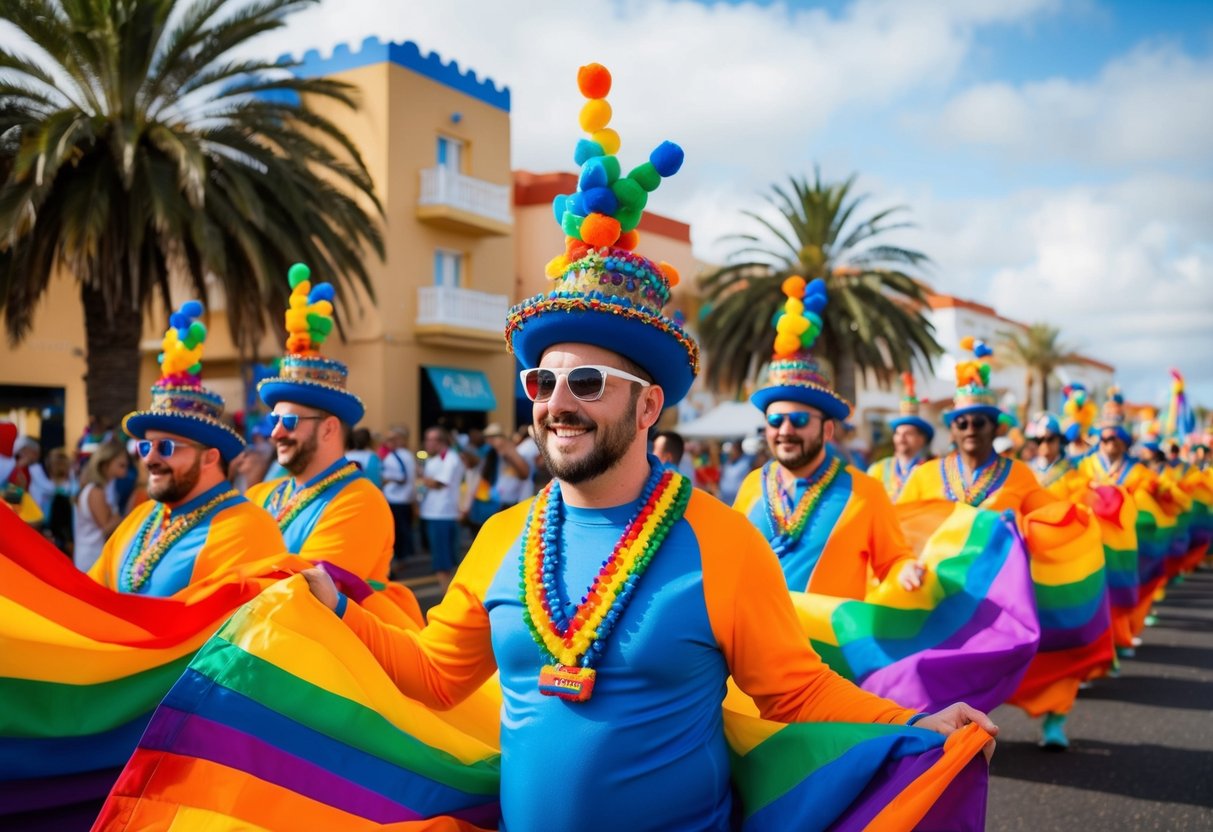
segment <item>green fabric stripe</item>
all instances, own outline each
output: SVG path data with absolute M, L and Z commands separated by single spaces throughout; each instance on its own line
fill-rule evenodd
M 1135 571 L 1137 567 L 1138 553 L 1136 549 L 1128 550 L 1122 550 L 1109 548 L 1105 548 L 1104 551 L 1107 568 L 1112 571 L 1122 572 L 1125 571 Z
M 449 753 L 427 745 L 400 730 L 377 712 L 292 675 L 274 664 L 244 651 L 220 636 L 215 636 L 199 652 L 190 667 L 225 687 L 231 689 L 301 724 L 360 750 L 469 794 L 495 794 L 499 787 L 499 755 L 467 765 Z
M 5 704 L 0 710 L 0 736 L 46 738 L 92 735 L 113 729 L 151 711 L 185 669 L 191 659 L 188 655 L 166 664 L 107 682 L 80 685 L 0 677 L 0 701 Z
M 905 726 L 878 724 L 863 725 L 832 723 L 793 723 L 785 726 L 743 756 L 731 751 L 733 780 L 743 797 L 748 814 L 752 814 L 780 797 L 815 771 L 835 760 L 864 740 L 903 731 Z
M 1073 607 L 1082 605 L 1104 590 L 1105 580 L 1104 570 L 1100 569 L 1080 581 L 1058 585 L 1033 584 L 1038 608 L 1057 609 Z
M 817 653 L 825 664 L 837 673 L 850 681 L 854 681 L 854 674 L 846 660 L 842 649 L 835 645 L 810 639 L 810 645 Z

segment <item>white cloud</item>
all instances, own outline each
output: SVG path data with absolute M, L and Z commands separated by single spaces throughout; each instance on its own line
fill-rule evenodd
M 1144 44 L 1106 65 L 1096 78 L 1086 83 L 1060 78 L 1014 86 L 998 82 L 974 86 L 953 98 L 928 128 L 939 143 L 978 145 L 1022 159 L 1104 164 L 1188 162 L 1208 167 L 1213 139 L 1213 58 L 1192 59 L 1171 43 Z

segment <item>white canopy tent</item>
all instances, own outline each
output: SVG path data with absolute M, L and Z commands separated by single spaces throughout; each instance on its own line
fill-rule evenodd
M 677 424 L 675 430 L 685 438 L 708 439 L 732 439 L 748 437 L 760 432 L 764 426 L 764 414 L 749 402 L 737 402 L 731 401 L 721 403 L 695 419 Z

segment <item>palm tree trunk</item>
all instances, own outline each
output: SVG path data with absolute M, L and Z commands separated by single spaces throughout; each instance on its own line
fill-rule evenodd
M 86 390 L 89 415 L 98 417 L 102 423 L 119 427 L 123 416 L 135 409 L 138 397 L 139 363 L 139 344 L 142 332 L 142 316 L 136 301 L 124 297 L 110 312 L 103 291 L 84 285 L 81 290 L 86 330 L 87 355 Z
M 843 398 L 854 405 L 856 401 L 856 365 L 853 356 L 850 351 L 844 349 L 839 352 L 834 369 L 835 373 L 834 385 L 835 391 Z
M 1049 374 L 1046 373 L 1041 375 L 1041 396 L 1042 410 L 1048 413 L 1049 407 L 1049 399 L 1048 384 Z

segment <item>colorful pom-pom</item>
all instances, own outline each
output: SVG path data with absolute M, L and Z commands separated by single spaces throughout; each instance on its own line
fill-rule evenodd
M 584 190 L 584 203 L 589 215 L 598 214 L 613 215 L 619 207 L 619 201 L 612 190 L 608 187 L 595 187 Z
M 590 63 L 579 68 L 577 76 L 578 89 L 584 97 L 592 99 L 604 98 L 609 94 L 612 80 L 609 70 L 604 66 L 598 63 Z
M 803 298 L 805 293 L 806 283 L 803 277 L 794 275 L 787 278 L 781 283 L 781 291 L 790 298 Z
M 992 356 L 994 351 L 983 341 L 977 341 L 974 346 L 974 353 L 976 357 L 981 358 Z
M 784 307 L 786 312 L 791 315 L 802 318 L 805 310 L 804 302 L 794 297 L 789 297 L 785 302 Z
M 633 229 L 622 233 L 621 234 L 615 245 L 618 248 L 630 251 L 635 251 L 639 241 L 639 233 Z
M 561 254 L 551 259 L 545 266 L 545 273 L 548 278 L 555 279 L 562 277 L 569 264 L 569 261 L 566 255 Z
M 185 302 L 180 309 L 180 313 L 191 319 L 197 318 L 203 315 L 204 309 L 202 303 L 196 300 L 191 300 Z
M 774 343 L 774 351 L 776 356 L 781 357 L 788 357 L 794 354 L 801 346 L 801 339 L 796 336 L 786 333 L 782 333 L 776 336 Z
M 592 134 L 592 140 L 601 146 L 604 152 L 608 155 L 612 155 L 617 154 L 621 146 L 621 139 L 617 131 L 609 127 L 598 131 Z
M 587 191 L 593 188 L 605 187 L 609 185 L 607 171 L 602 162 L 606 157 L 596 157 L 587 161 L 582 167 L 578 182 L 578 186 L 581 191 Z
M 579 140 L 575 148 L 574 157 L 575 163 L 580 166 L 590 159 L 604 155 L 604 149 L 602 145 L 595 141 L 583 138 Z
M 556 196 L 553 201 L 553 211 L 557 224 L 561 222 L 564 214 L 567 209 L 568 195 L 561 194 Z
M 975 343 L 975 338 L 972 336 L 965 336 L 960 339 L 960 346 L 963 351 L 972 351 Z
M 612 114 L 611 106 L 605 99 L 591 99 L 584 104 L 579 115 L 579 123 L 583 131 L 590 134 L 603 130 L 609 124 Z
M 655 191 L 659 186 L 662 178 L 651 161 L 642 164 L 633 169 L 627 176 L 641 186 L 645 191 L 650 192 Z
M 326 282 L 318 284 L 312 288 L 308 295 L 308 301 L 313 304 L 322 301 L 327 301 L 331 302 L 335 297 L 335 290 L 332 284 Z
M 206 340 L 207 330 L 204 324 L 200 321 L 195 320 L 190 324 L 183 342 L 187 349 L 193 349 Z
M 589 245 L 596 248 L 609 247 L 617 241 L 621 233 L 620 222 L 613 217 L 600 214 L 593 213 L 586 216 L 580 227 L 580 238 Z
M 190 321 L 189 317 L 180 312 L 175 312 L 170 315 L 169 322 L 169 326 L 175 330 L 182 330 L 187 329 Z
M 670 141 L 665 141 L 650 153 L 650 161 L 659 175 L 663 178 L 671 177 L 678 172 L 684 160 L 684 152 L 680 146 Z
M 620 207 L 615 211 L 615 219 L 618 221 L 623 232 L 628 232 L 633 230 L 638 227 L 642 216 L 642 210 L 632 208 Z
M 657 265 L 660 271 L 666 279 L 669 287 L 673 288 L 680 283 L 680 274 L 677 268 L 667 262 L 663 261 Z
M 292 265 L 288 271 L 288 281 L 292 289 L 296 288 L 299 284 L 310 280 L 310 268 L 305 264 L 301 263 L 297 263 Z
M 582 239 L 581 234 L 584 217 L 575 214 L 570 211 L 566 211 L 561 221 L 562 229 L 566 235 Z
M 623 178 L 616 181 L 610 186 L 621 206 L 632 209 L 642 211 L 647 203 L 648 194 L 640 185 L 630 178 Z

